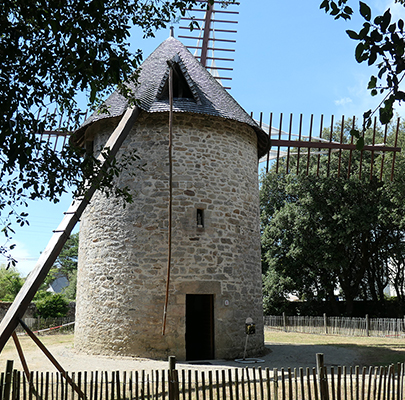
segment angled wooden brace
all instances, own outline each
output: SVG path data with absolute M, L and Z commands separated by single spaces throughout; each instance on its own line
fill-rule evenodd
M 16 328 L 33 298 L 59 254 L 74 227 L 79 220 L 83 212 L 97 189 L 97 183 L 91 184 L 83 198 L 74 200 L 64 217 L 35 266 L 33 270 L 29 275 L 20 291 L 0 324 L 0 353 Z M 111 159 L 115 157 L 124 140 L 130 131 L 140 112 L 139 108 L 135 106 L 127 109 L 116 128 L 111 135 L 105 145 L 105 149 L 109 149 L 109 156 L 105 161 L 99 172 L 99 175 L 103 173 L 106 166 Z M 100 155 L 98 160 L 103 161 L 103 157 Z

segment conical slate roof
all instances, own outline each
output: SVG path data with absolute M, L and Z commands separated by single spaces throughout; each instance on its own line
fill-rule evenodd
M 138 101 L 138 108 L 151 113 L 169 111 L 169 102 L 165 92 L 167 92 L 167 84 L 169 72 L 168 62 L 173 61 L 177 66 L 178 75 L 182 75 L 181 79 L 187 82 L 189 96 L 175 97 L 173 103 L 173 111 L 203 114 L 237 121 L 252 126 L 256 132 L 258 139 L 258 156 L 262 156 L 268 151 L 270 143 L 267 135 L 233 98 L 197 60 L 181 42 L 173 37 L 168 37 L 142 64 L 137 86 L 130 83 L 129 87 L 134 91 L 135 97 Z M 109 114 L 101 114 L 96 112 L 88 118 L 75 134 L 77 140 L 87 127 L 98 120 L 120 116 L 127 110 L 127 100 L 116 91 L 105 101 Z

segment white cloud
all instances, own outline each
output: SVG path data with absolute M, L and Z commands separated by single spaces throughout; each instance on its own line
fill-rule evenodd
M 395 0 L 376 0 L 372 3 L 368 3 L 372 10 L 372 16 L 373 18 L 378 15 L 382 15 L 387 9 L 390 9 L 391 14 L 393 21 L 397 21 L 400 18 L 405 20 L 405 7 L 400 3 L 395 3 Z
M 400 18 L 404 19 L 405 17 L 405 8 L 402 4 L 398 3 L 397 2 L 396 4 L 394 0 L 386 0 L 385 3 L 384 9 L 380 11 L 383 12 L 387 9 L 389 8 L 394 21 L 395 21 Z
M 16 244 L 15 248 L 10 252 L 11 256 L 17 261 L 16 267 L 23 277 L 27 276 L 33 269 L 39 257 L 35 257 L 29 253 L 28 249 L 25 247 L 24 243 L 18 242 L 13 240 L 13 243 Z M 7 262 L 5 257 L 0 256 L 0 264 L 6 264 Z
M 368 3 L 372 9 L 374 15 L 383 13 L 386 9 L 390 8 L 391 10 L 395 10 L 401 8 L 403 9 L 403 7 L 400 3 L 396 3 L 395 0 L 375 0 L 372 2 Z
M 338 100 L 335 100 L 335 104 L 338 106 L 344 106 L 350 103 L 352 103 L 352 99 L 348 97 L 345 97 Z

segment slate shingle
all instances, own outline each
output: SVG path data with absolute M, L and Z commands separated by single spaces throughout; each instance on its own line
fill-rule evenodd
M 169 68 L 167 61 L 176 60 L 193 94 L 195 101 L 187 98 L 174 98 L 173 112 L 185 112 L 203 114 L 233 120 L 253 126 L 258 138 L 258 154 L 260 158 L 269 150 L 270 142 L 267 135 L 233 98 L 197 60 L 181 42 L 173 37 L 168 37 L 142 64 L 137 86 L 129 83 L 129 87 L 133 90 L 139 106 L 142 110 L 152 113 L 169 111 L 169 101 L 159 98 L 168 77 Z M 89 125 L 99 120 L 119 116 L 125 112 L 127 105 L 127 100 L 117 92 L 114 92 L 105 102 L 110 114 L 100 114 L 96 112 L 88 118 L 75 134 L 80 136 Z

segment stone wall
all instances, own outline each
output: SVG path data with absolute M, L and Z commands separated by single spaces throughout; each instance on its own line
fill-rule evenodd
M 6 302 L 0 301 L 0 321 L 3 319 L 8 310 L 11 306 L 13 302 Z M 30 303 L 25 313 L 24 314 L 23 318 L 33 318 L 35 314 L 37 311 L 37 309 L 34 303 Z
M 36 305 L 34 303 L 30 303 L 23 317 L 24 318 L 34 318 L 37 311 Z M 2 320 L 10 307 L 11 307 L 12 303 L 10 302 L 6 302 L 0 301 L 0 321 Z M 69 318 L 73 319 L 75 315 L 75 302 L 69 302 L 69 309 L 66 318 Z
M 215 358 L 233 358 L 242 356 L 245 343 L 245 319 L 250 316 L 256 323 L 256 334 L 249 338 L 248 356 L 259 354 L 263 349 L 263 337 L 257 157 L 256 135 L 251 127 L 234 121 L 194 114 L 175 114 L 173 129 L 173 215 L 172 262 L 166 335 L 162 337 L 162 323 L 167 269 L 168 215 L 168 113 L 154 114 L 141 113 L 121 151 L 136 149 L 145 167 L 134 171 L 134 177 L 125 172 L 120 178 L 119 184 L 131 186 L 134 191 L 134 203 L 123 208 L 119 200 L 105 197 L 97 193 L 81 219 L 75 337 L 75 348 L 89 353 L 114 354 L 165 358 L 170 354 L 181 360 L 186 358 L 185 335 L 185 300 L 187 294 L 210 294 L 214 296 L 215 342 Z M 94 137 L 95 148 L 100 148 L 116 124 L 116 119 L 95 123 L 87 134 Z M 197 226 L 197 209 L 203 210 L 204 227 Z

